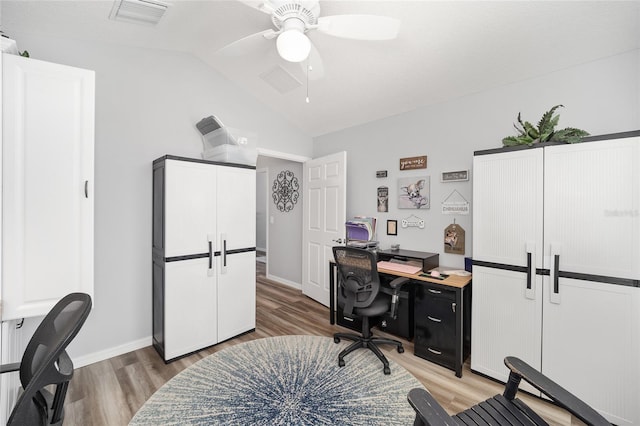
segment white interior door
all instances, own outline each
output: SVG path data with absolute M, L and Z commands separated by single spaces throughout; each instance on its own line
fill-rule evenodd
M 302 290 L 304 294 L 325 305 L 329 306 L 329 263 L 332 258 L 332 247 L 343 242 L 345 238 L 346 204 L 346 152 L 341 152 L 308 161 L 303 166 L 304 203 L 303 208 L 303 265 Z

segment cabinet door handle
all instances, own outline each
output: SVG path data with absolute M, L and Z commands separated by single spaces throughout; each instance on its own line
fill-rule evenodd
M 451 304 L 452 312 L 454 312 L 455 314 L 456 310 L 456 303 L 454 302 L 452 303 Z
M 227 265 L 227 243 L 226 238 L 223 242 L 223 266 L 226 267 Z
M 535 267 L 536 251 L 536 246 L 535 242 L 531 241 L 526 243 L 526 256 L 527 260 L 526 275 L 526 281 L 525 296 L 527 299 L 534 300 L 536 299 L 536 271 Z
M 85 180 L 84 187 L 85 198 L 88 198 L 88 180 Z
M 434 322 L 440 323 L 443 320 L 429 316 L 427 316 L 428 319 Z
M 558 244 L 551 244 L 550 249 L 550 259 L 551 263 L 550 272 L 550 284 L 552 287 L 549 297 L 549 301 L 554 304 L 561 304 L 561 298 L 559 290 L 559 273 L 560 269 L 559 265 L 559 261 L 561 253 L 561 246 Z
M 222 275 L 227 273 L 227 235 L 225 234 L 220 234 L 221 256 L 221 261 L 222 265 L 219 271 Z
M 428 289 L 428 291 L 434 294 L 441 294 L 442 292 L 443 291 L 432 289 Z
M 212 241 L 208 241 L 208 251 L 209 265 L 209 269 L 211 270 L 213 266 L 213 254 L 212 245 Z
M 437 355 L 442 355 L 442 352 L 440 351 L 438 351 L 429 347 L 428 349 L 427 347 L 427 350 Z

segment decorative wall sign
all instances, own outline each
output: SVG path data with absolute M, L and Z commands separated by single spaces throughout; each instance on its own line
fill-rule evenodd
M 409 216 L 411 217 L 406 218 L 401 221 L 401 225 L 403 228 L 412 227 L 417 227 L 421 229 L 425 228 L 425 223 L 424 219 L 422 219 L 414 215 Z
M 376 177 L 379 178 L 386 178 L 387 176 L 387 170 L 382 170 L 380 171 L 376 171 Z
M 397 220 L 387 220 L 387 235 L 397 235 Z
M 295 177 L 293 172 L 286 170 L 282 170 L 277 176 L 273 183 L 272 190 L 272 198 L 279 211 L 284 212 L 288 212 L 292 210 L 297 202 L 299 197 L 299 186 L 298 179 Z
M 377 188 L 377 211 L 380 212 L 388 212 L 388 196 L 389 192 L 388 187 L 384 186 L 382 186 Z
M 441 182 L 469 181 L 469 170 L 462 170 L 459 171 L 442 172 L 441 177 Z
M 427 169 L 427 156 L 417 156 L 415 157 L 400 158 L 400 170 Z
M 420 177 L 404 178 L 398 179 L 398 208 L 401 209 L 430 209 L 430 179 L 429 175 L 424 177 Z
M 459 254 L 464 255 L 465 253 L 465 230 L 459 225 L 455 224 L 455 220 L 454 223 L 445 228 L 444 235 L 444 249 L 445 253 Z
M 468 215 L 470 210 L 470 206 L 468 201 L 456 190 L 453 190 L 442 203 L 442 214 L 446 214 L 448 215 L 455 214 Z

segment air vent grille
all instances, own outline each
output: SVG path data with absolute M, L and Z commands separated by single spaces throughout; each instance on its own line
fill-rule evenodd
M 294 17 L 299 19 L 305 22 L 306 26 L 310 25 L 314 25 L 317 23 L 318 11 L 317 5 L 310 10 L 302 4 L 295 2 L 287 3 L 274 10 L 272 14 L 272 22 L 279 30 L 282 26 L 282 23 L 287 19 Z
M 164 15 L 169 5 L 166 3 L 156 0 L 116 0 L 111 12 L 110 18 L 115 20 L 148 25 L 156 25 Z
M 293 90 L 301 86 L 303 84 L 296 79 L 293 75 L 279 65 L 259 75 L 262 79 L 280 93 L 284 94 Z

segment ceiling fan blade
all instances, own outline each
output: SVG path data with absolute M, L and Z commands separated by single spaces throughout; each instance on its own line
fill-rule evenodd
M 396 38 L 400 27 L 400 20 L 393 18 L 384 16 L 370 15 L 332 15 L 318 18 L 318 31 L 337 37 L 361 40 L 390 40 Z
M 322 59 L 319 52 L 315 46 L 312 41 L 311 46 L 311 50 L 307 60 L 300 62 L 303 72 L 306 79 L 308 69 L 308 76 L 309 80 L 316 80 L 321 79 L 324 75 L 324 68 Z
M 274 29 L 269 29 L 245 37 L 240 39 L 225 46 L 217 51 L 216 54 L 227 56 L 239 56 L 248 54 L 256 50 L 264 48 L 266 40 L 273 39 L 277 33 Z

